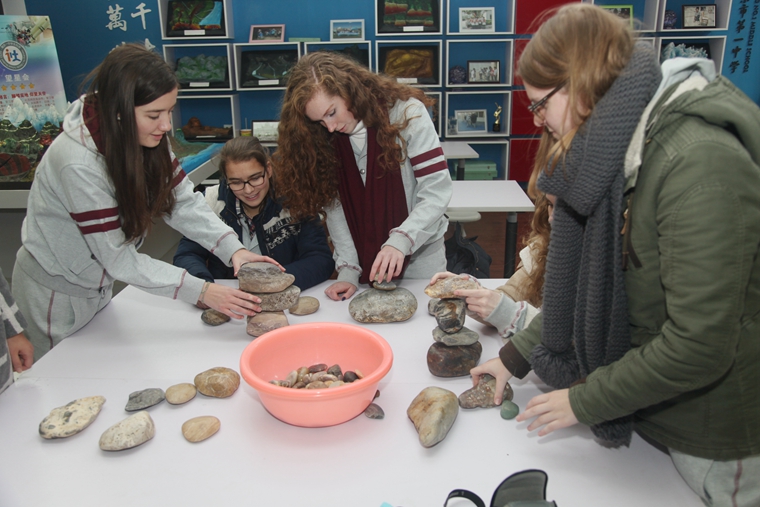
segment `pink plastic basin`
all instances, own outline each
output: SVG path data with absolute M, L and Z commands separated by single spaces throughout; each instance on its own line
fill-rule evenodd
M 361 414 L 372 401 L 380 381 L 392 367 L 393 354 L 389 344 L 377 333 L 356 325 L 336 323 L 319 322 L 293 325 L 268 332 L 252 341 L 241 354 L 240 369 L 243 379 L 256 390 L 263 405 L 273 416 L 289 424 L 305 427 L 321 427 L 341 424 Z M 361 370 L 365 377 L 340 387 L 320 389 L 293 389 L 270 384 L 271 380 L 285 379 L 290 372 L 302 366 L 309 366 L 323 362 L 329 366 L 339 364 L 343 371 Z

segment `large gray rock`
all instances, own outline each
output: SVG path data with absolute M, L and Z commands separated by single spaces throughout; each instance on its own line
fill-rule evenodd
M 71 436 L 80 432 L 90 425 L 96 418 L 100 412 L 102 407 L 106 400 L 103 396 L 92 396 L 75 400 L 63 406 L 53 409 L 48 416 L 43 419 L 39 426 L 39 432 L 42 437 L 48 439 L 65 438 Z
M 398 288 L 392 291 L 387 291 L 371 288 L 364 291 L 352 299 L 349 305 L 349 313 L 354 320 L 363 323 L 385 323 L 406 321 L 415 313 L 418 304 L 415 296 L 408 290 L 404 288 Z
M 284 312 L 267 312 L 263 311 L 252 316 L 247 317 L 247 323 L 246 332 L 251 336 L 258 337 L 270 331 L 284 327 L 289 325 L 288 319 Z
M 439 299 L 433 310 L 439 328 L 446 333 L 455 333 L 461 330 L 464 326 L 466 315 L 466 304 L 464 300 L 458 298 L 456 299 Z
M 254 293 L 268 293 L 281 292 L 294 283 L 295 277 L 291 274 L 283 272 L 275 265 L 267 262 L 244 263 L 238 271 L 239 288 L 244 291 Z
M 448 346 L 462 346 L 471 345 L 478 341 L 479 337 L 478 333 L 466 327 L 462 327 L 460 331 L 453 333 L 446 332 L 439 327 L 436 327 L 433 331 L 433 337 L 436 342 L 442 343 Z
M 263 312 L 277 312 L 284 311 L 292 307 L 297 302 L 300 295 L 300 288 L 294 285 L 291 285 L 281 292 L 271 293 L 256 293 L 252 292 L 252 294 L 260 298 L 261 300 L 260 306 Z
M 437 387 L 427 387 L 415 397 L 407 410 L 407 414 L 413 423 L 418 433 L 420 444 L 427 448 L 432 447 L 444 439 L 452 426 L 458 414 L 459 407 L 456 396 L 453 392 Z
M 147 411 L 142 411 L 136 413 L 112 426 L 105 431 L 100 438 L 99 445 L 102 450 L 111 451 L 117 451 L 127 449 L 138 446 L 154 437 L 155 433 L 155 426 L 153 421 Z
M 433 285 L 428 285 L 423 292 L 432 298 L 456 298 L 460 296 L 454 295 L 454 291 L 462 289 L 467 290 L 477 289 L 480 288 L 478 282 L 456 276 L 455 276 L 437 280 Z
M 428 351 L 427 358 L 427 362 L 430 373 L 439 377 L 448 377 L 469 376 L 469 371 L 477 365 L 482 353 L 482 346 L 479 341 L 471 345 L 463 346 L 448 346 L 438 342 L 432 344 Z

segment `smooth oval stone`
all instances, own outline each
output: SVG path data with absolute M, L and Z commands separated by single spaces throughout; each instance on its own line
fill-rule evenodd
M 433 316 L 435 316 L 435 312 L 434 309 L 437 304 L 440 300 L 440 298 L 431 298 L 428 303 L 428 313 Z
M 289 322 L 284 312 L 280 311 L 276 312 L 271 312 L 263 311 L 252 316 L 247 317 L 247 322 L 246 331 L 248 335 L 256 337 L 260 336 L 270 331 L 284 327 L 289 325 Z
M 300 296 L 295 304 L 288 311 L 293 315 L 301 316 L 308 315 L 315 313 L 319 308 L 320 304 L 318 299 L 310 296 Z
M 128 402 L 124 409 L 127 411 L 136 411 L 151 407 L 165 400 L 165 394 L 163 390 L 159 388 L 149 388 L 144 390 L 134 392 L 129 395 Z
M 225 367 L 215 367 L 200 373 L 194 379 L 194 383 L 199 392 L 204 395 L 212 397 L 224 398 L 232 395 L 238 388 L 240 384 L 240 375 L 235 371 Z
M 244 291 L 252 293 L 274 293 L 283 291 L 294 283 L 295 279 L 294 275 L 283 272 L 274 264 L 266 262 L 243 263 L 238 272 L 239 288 Z
M 108 428 L 101 436 L 99 443 L 100 449 L 108 451 L 117 451 L 127 449 L 138 446 L 154 437 L 155 433 L 155 425 L 150 415 L 145 411 L 140 411 L 121 421 Z
M 182 383 L 171 386 L 167 389 L 165 395 L 167 402 L 174 405 L 184 404 L 192 399 L 196 396 L 197 390 L 196 386 L 194 384 L 186 383 Z
M 106 400 L 104 396 L 92 396 L 75 400 L 63 406 L 55 408 L 43 419 L 39 426 L 39 432 L 42 437 L 48 439 L 65 438 L 71 436 L 80 432 L 89 426 L 96 418 L 100 412 L 102 407 Z
M 196 443 L 207 439 L 217 433 L 220 428 L 220 420 L 213 416 L 199 416 L 186 421 L 182 426 L 182 431 L 183 435 L 189 442 Z
M 456 395 L 452 392 L 438 387 L 427 387 L 416 396 L 407 410 L 407 415 L 412 421 L 418 433 L 420 443 L 424 447 L 429 448 L 443 440 L 452 426 L 458 414 L 459 408 Z
M 373 281 L 373 288 L 380 290 L 389 291 L 395 290 L 397 287 L 396 283 L 392 281 Z
M 364 411 L 364 415 L 372 419 L 383 419 L 385 414 L 382 408 L 375 403 L 371 403 Z
M 505 399 L 501 405 L 500 412 L 500 416 L 504 419 L 509 420 L 514 418 L 518 415 L 520 410 L 518 405 L 511 401 Z
M 440 299 L 434 309 L 434 315 L 439 328 L 448 333 L 455 333 L 461 330 L 464 326 L 466 314 L 466 304 L 464 300 L 458 299 Z
M 291 285 L 281 292 L 271 293 L 251 293 L 253 294 L 261 299 L 261 303 L 259 305 L 263 312 L 278 312 L 286 310 L 292 307 L 297 302 L 300 295 L 300 288 L 294 285 Z
M 212 308 L 208 308 L 202 312 L 201 317 L 202 321 L 207 324 L 213 326 L 217 326 L 227 322 L 231 320 L 229 316 Z
M 433 337 L 436 342 L 442 343 L 448 346 L 462 346 L 471 345 L 479 341 L 479 337 L 478 333 L 466 327 L 461 328 L 461 330 L 457 332 L 451 333 L 446 332 L 439 327 L 433 329 Z
M 448 346 L 438 342 L 432 344 L 427 353 L 427 362 L 430 373 L 439 377 L 447 377 L 468 376 L 470 369 L 474 368 L 478 363 L 482 352 L 482 346 L 479 341 L 471 345 L 461 346 Z
M 398 288 L 393 291 L 386 291 L 370 288 L 353 298 L 349 305 L 349 312 L 352 318 L 358 322 L 365 323 L 385 323 L 406 321 L 415 313 L 418 304 L 416 298 L 408 289 Z
M 424 291 L 426 295 L 435 298 L 459 298 L 453 294 L 455 290 L 471 290 L 480 288 L 478 282 L 468 279 L 462 278 L 458 276 L 451 277 L 437 280 L 434 284 L 427 286 Z
M 487 373 L 480 376 L 477 385 L 463 392 L 458 398 L 460 407 L 467 409 L 478 408 L 489 408 L 497 406 L 494 402 L 496 379 Z M 511 400 L 513 397 L 513 392 L 511 386 L 507 383 L 502 394 L 502 400 Z

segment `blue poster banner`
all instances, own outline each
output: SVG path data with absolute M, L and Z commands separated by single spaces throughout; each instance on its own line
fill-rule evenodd
M 760 64 L 756 61 L 760 56 L 752 54 L 760 52 L 755 50 L 754 42 L 757 25 L 760 14 L 760 0 L 734 0 L 730 20 L 722 73 L 757 103 L 760 104 Z

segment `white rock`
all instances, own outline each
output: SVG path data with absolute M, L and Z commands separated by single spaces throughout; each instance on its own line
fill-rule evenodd
M 102 435 L 99 442 L 100 449 L 108 451 L 115 451 L 127 449 L 138 446 L 153 438 L 155 434 L 155 424 L 147 411 L 140 411 L 121 421 L 108 428 Z
M 64 406 L 53 409 L 48 416 L 43 419 L 39 426 L 39 432 L 42 437 L 48 439 L 63 438 L 71 436 L 80 432 L 90 425 L 96 418 L 100 412 L 102 407 L 106 400 L 103 396 L 92 396 L 75 400 Z

